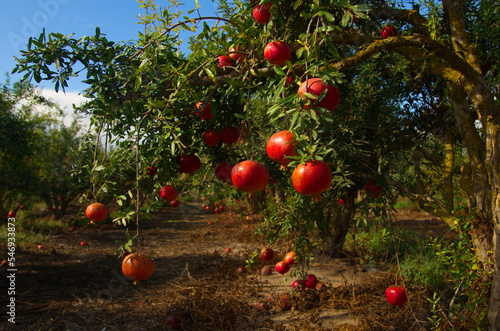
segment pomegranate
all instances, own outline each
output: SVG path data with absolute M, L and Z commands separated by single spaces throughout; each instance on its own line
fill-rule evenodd
M 253 10 L 253 17 L 258 24 L 264 25 L 268 24 L 270 20 L 271 14 L 270 12 L 272 4 L 270 3 L 266 3 L 268 4 L 260 5 L 256 5 Z
M 7 215 L 8 218 L 15 218 L 16 216 L 16 212 L 14 211 L 9 211 Z
M 270 63 L 275 65 L 282 66 L 290 59 L 292 54 L 290 46 L 286 43 L 281 41 L 273 41 L 266 46 L 264 50 L 264 56 Z
M 238 129 L 232 126 L 227 126 L 223 128 L 222 128 L 219 133 L 219 137 L 220 141 L 228 145 L 231 145 L 237 142 L 239 138 L 239 133 Z
M 181 328 L 182 324 L 182 320 L 179 316 L 175 315 L 171 315 L 166 318 L 165 323 L 167 330 L 177 330 Z
M 196 109 L 201 110 L 201 112 L 200 116 L 202 120 L 207 120 L 213 118 L 213 116 L 211 112 L 211 107 L 210 102 L 207 102 L 207 103 L 203 109 L 200 108 L 203 106 L 203 102 L 197 102 L 195 106 Z
M 312 274 L 308 274 L 305 279 L 304 282 L 305 287 L 313 289 L 315 289 L 319 281 L 318 280 L 316 276 Z
M 219 137 L 218 133 L 214 130 L 209 129 L 202 133 L 202 139 L 207 146 L 213 146 L 217 145 L 219 141 Z
M 189 155 L 185 155 L 181 156 L 179 160 L 180 172 L 183 173 L 190 173 L 190 174 L 194 173 L 199 170 L 201 166 L 201 162 L 199 158 L 195 155 L 191 154 Z
M 287 130 L 283 130 L 278 132 L 274 134 L 267 140 L 266 147 L 266 152 L 269 157 L 274 161 L 280 164 L 285 168 L 291 160 L 285 156 L 295 156 L 298 154 L 296 152 L 293 133 Z
M 101 203 L 95 202 L 97 203 L 90 204 L 86 209 L 86 217 L 90 219 L 92 223 L 100 222 L 104 220 L 107 216 L 108 212 L 106 206 Z
M 231 180 L 231 173 L 233 166 L 231 163 L 223 162 L 216 166 L 215 170 L 215 174 L 216 178 L 222 181 L 226 182 Z
M 383 187 L 380 186 L 375 184 L 373 181 L 368 181 L 365 185 L 365 189 L 366 193 L 375 197 L 375 198 L 379 198 L 382 195 L 383 191 Z
M 177 199 L 175 199 L 170 202 L 170 206 L 176 208 L 178 207 L 180 203 L 179 202 Z
M 385 27 L 384 27 L 381 33 L 381 37 L 384 39 L 391 37 L 398 36 L 398 30 L 394 27 L 389 25 Z
M 407 293 L 405 287 L 404 287 L 400 285 L 392 285 L 387 288 L 385 292 L 386 301 L 390 304 L 395 306 L 402 307 L 408 300 Z
M 292 183 L 296 191 L 302 195 L 313 196 L 315 201 L 319 201 L 321 193 L 327 190 L 330 186 L 333 178 L 331 170 L 328 164 L 323 161 L 314 160 L 304 163 L 306 164 L 299 164 L 292 173 Z
M 271 275 L 272 273 L 272 267 L 268 265 L 267 265 L 263 267 L 262 266 L 261 272 L 260 270 L 261 275 Z
M 273 259 L 274 255 L 274 251 L 270 248 L 263 248 L 260 253 L 260 255 L 261 259 L 265 261 L 269 261 Z
M 151 176 L 153 176 L 157 174 L 157 170 L 156 167 L 152 166 L 148 166 L 147 169 L 147 174 Z
M 133 253 L 128 255 L 123 259 L 122 264 L 122 271 L 125 276 L 133 279 L 136 284 L 138 281 L 147 279 L 151 277 L 155 270 L 155 264 L 153 260 L 145 254 L 139 253 Z
M 159 192 L 160 197 L 166 201 L 171 201 L 176 199 L 178 195 L 178 192 L 176 188 L 170 185 L 166 185 L 162 187 Z
M 283 261 L 290 265 L 293 265 L 296 261 L 296 253 L 292 251 L 286 254 L 284 259 Z
M 218 67 L 221 67 L 219 68 L 234 66 L 234 63 L 232 59 L 227 55 L 221 55 L 217 57 L 218 61 Z
M 305 288 L 304 281 L 301 279 L 297 279 L 293 281 L 291 285 L 293 290 L 301 292 L 305 290 Z
M 234 166 L 231 172 L 231 179 L 234 186 L 239 190 L 245 192 L 251 193 L 263 190 L 266 186 L 269 180 L 269 173 L 266 167 L 260 163 L 256 161 L 251 160 L 247 160 L 238 163 Z
M 241 63 L 244 59 L 245 58 L 245 54 L 241 53 L 239 49 L 239 46 L 238 46 L 231 48 L 229 51 L 229 56 L 233 61 L 237 63 Z
M 275 268 L 275 270 L 279 273 L 283 275 L 289 271 L 290 269 L 290 265 L 287 263 L 283 261 L 279 261 L 281 262 L 276 263 Z
M 326 93 L 321 101 L 312 103 L 312 108 L 317 108 L 322 107 L 332 111 L 337 107 L 340 99 L 340 93 L 337 87 L 329 85 L 324 83 L 322 79 L 318 78 L 311 78 L 302 83 L 298 90 L 298 93 L 305 101 L 307 98 L 305 94 L 307 93 L 316 97 L 310 99 L 315 100 L 320 96 L 325 89 Z M 304 105 L 304 109 L 308 109 L 310 105 Z

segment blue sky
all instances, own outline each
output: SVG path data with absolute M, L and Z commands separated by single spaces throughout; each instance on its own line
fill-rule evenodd
M 97 26 L 101 28 L 101 33 L 106 34 L 108 39 L 116 42 L 121 41 L 135 40 L 138 32 L 142 29 L 138 22 L 137 15 L 144 14 L 143 9 L 139 8 L 140 4 L 135 0 L 22 0 L 18 1 L 2 1 L 0 8 L 1 15 L 0 26 L 1 33 L 0 38 L 0 71 L 2 75 L 7 72 L 11 72 L 15 65 L 14 56 L 20 57 L 20 49 L 25 49 L 27 41 L 30 36 L 38 36 L 44 27 L 47 32 L 57 32 L 65 34 L 74 33 L 76 38 L 94 34 Z M 217 4 L 210 0 L 199 0 L 202 15 L 213 15 Z M 185 7 L 179 9 L 185 12 L 195 7 L 195 0 L 184 0 Z M 84 87 L 78 82 L 69 85 L 69 91 L 78 92 Z M 157 4 L 166 7 L 168 0 L 156 0 Z M 51 88 L 51 83 L 41 83 L 40 87 Z M 21 76 L 12 76 L 12 80 L 18 80 Z

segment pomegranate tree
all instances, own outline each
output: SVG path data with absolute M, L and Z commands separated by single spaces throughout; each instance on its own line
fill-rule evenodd
M 337 106 L 340 100 L 340 93 L 337 87 L 324 83 L 322 79 L 318 78 L 310 78 L 302 83 L 298 90 L 298 94 L 305 100 L 309 97 L 305 94 L 311 95 L 312 105 L 305 104 L 303 108 L 308 109 L 310 106 L 314 108 L 325 108 L 332 112 Z M 324 97 L 320 101 L 316 101 L 322 94 L 326 90 Z
M 251 193 L 263 190 L 266 186 L 269 180 L 269 173 L 266 167 L 260 163 L 256 161 L 251 160 L 248 160 L 237 163 L 232 169 L 231 174 L 231 179 L 234 186 L 239 190 L 245 192 Z
M 295 147 L 295 137 L 293 133 L 287 130 L 283 130 L 274 134 L 267 140 L 266 147 L 266 152 L 269 157 L 274 161 L 282 165 L 282 167 L 286 167 L 291 160 L 286 156 L 296 156 L 297 154 Z
M 292 173 L 292 184 L 296 191 L 301 194 L 307 196 L 313 196 L 315 201 L 319 201 L 321 193 L 327 190 L 330 186 L 333 178 L 331 170 L 329 166 L 326 162 L 318 160 L 312 160 L 314 161 L 309 161 L 304 164 L 299 164 Z

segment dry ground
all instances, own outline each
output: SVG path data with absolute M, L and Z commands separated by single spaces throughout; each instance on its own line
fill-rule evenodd
M 236 271 L 254 251 L 264 247 L 263 239 L 251 236 L 259 221 L 257 217 L 230 212 L 214 215 L 202 211 L 200 203 L 182 204 L 178 209 L 166 208 L 141 225 L 140 246 L 135 248 L 155 258 L 156 270 L 152 277 L 135 286 L 121 274 L 120 261 L 114 253 L 119 241 L 125 240 L 123 227 L 101 224 L 85 226 L 53 236 L 43 243 L 44 249 L 32 248 L 16 252 L 17 263 L 16 294 L 16 325 L 7 324 L 3 307 L 0 329 L 21 330 L 168 330 L 167 317 L 176 315 L 181 321 L 179 330 L 415 330 L 430 328 L 427 322 L 429 305 L 425 298 L 428 294 L 425 290 L 409 286 L 410 302 L 402 308 L 392 307 L 385 302 L 384 289 L 395 282 L 394 275 L 374 267 L 359 264 L 353 259 L 332 259 L 318 254 L 309 269 L 327 286 L 322 290 L 292 291 L 290 284 L 299 271 L 296 265 L 285 277 L 275 273 L 264 276 L 253 271 L 242 273 Z M 434 232 L 445 231 L 440 221 L 423 214 L 403 215 L 401 224 L 423 232 L 430 230 Z M 268 265 L 273 265 L 283 257 L 289 247 L 275 245 L 276 257 Z M 0 280 L 1 291 L 5 293 L 8 286 L 5 267 Z M 6 308 L 7 298 L 2 293 L 0 305 Z M 80 241 L 88 241 L 88 246 L 79 246 Z M 255 269 L 260 269 L 264 264 L 260 260 Z M 2 246 L 2 257 L 6 251 Z

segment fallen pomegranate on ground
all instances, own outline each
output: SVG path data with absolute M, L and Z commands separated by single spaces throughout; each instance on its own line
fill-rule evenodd
M 273 259 L 274 255 L 274 251 L 270 248 L 263 248 L 260 253 L 260 255 L 261 259 L 265 261 L 269 261 Z
M 386 301 L 390 304 L 395 306 L 402 307 L 408 300 L 407 293 L 405 287 L 400 285 L 391 285 L 386 289 L 385 293 Z

